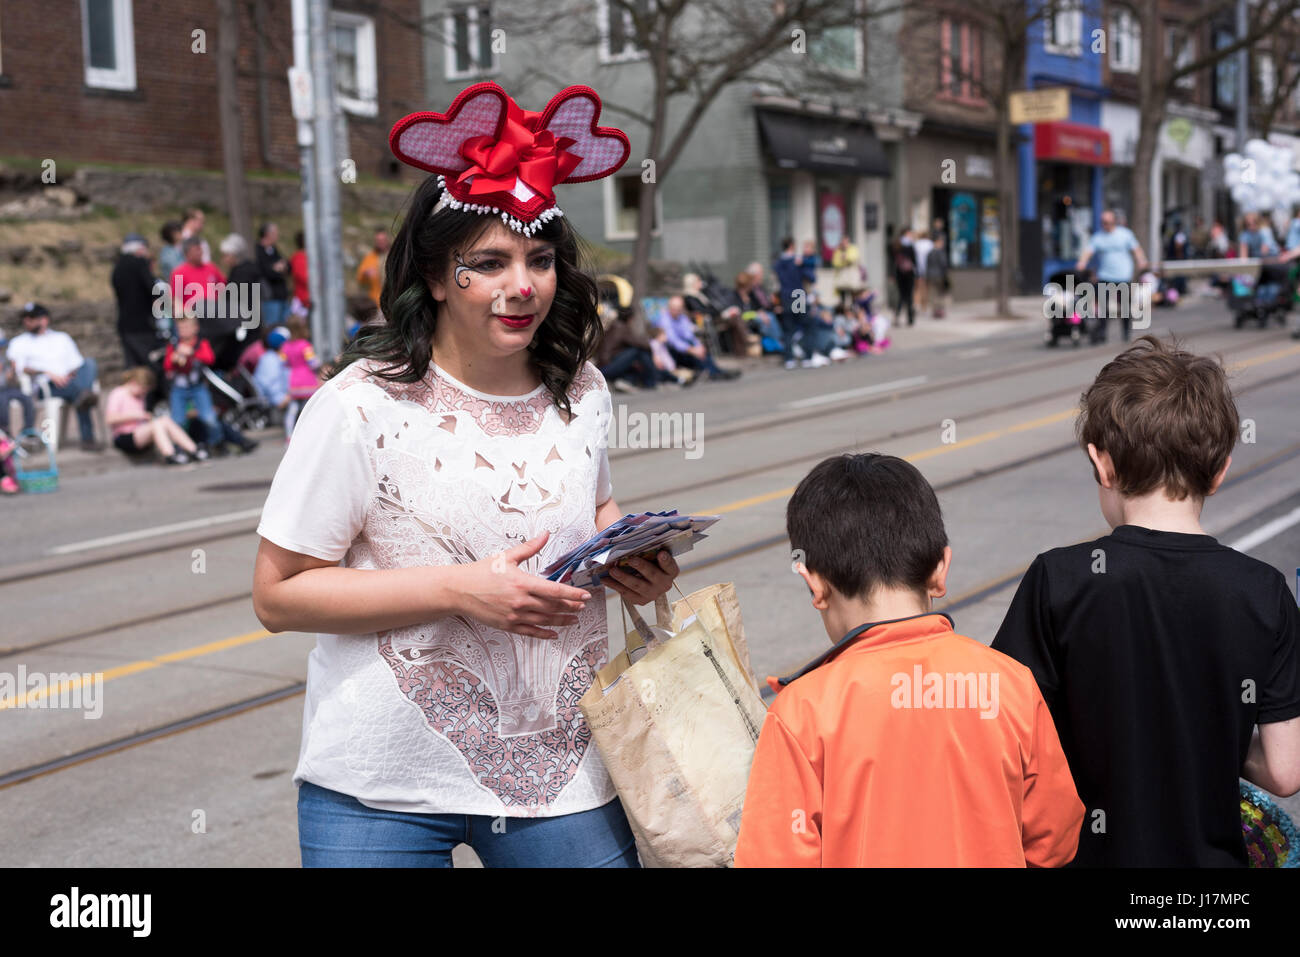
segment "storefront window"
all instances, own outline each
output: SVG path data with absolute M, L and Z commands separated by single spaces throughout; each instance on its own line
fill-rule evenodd
M 1001 254 L 1001 242 L 998 198 L 990 193 L 936 189 L 934 193 L 933 209 L 944 222 L 947 238 L 949 260 L 951 268 L 990 268 L 998 265 Z
M 1042 226 L 1044 259 L 1077 259 L 1091 231 L 1093 210 L 1091 200 L 1091 167 L 1071 164 L 1039 162 L 1039 207 Z
M 993 267 L 998 265 L 1000 257 L 1000 235 L 999 202 L 997 197 L 988 196 L 981 198 L 980 241 L 980 266 Z

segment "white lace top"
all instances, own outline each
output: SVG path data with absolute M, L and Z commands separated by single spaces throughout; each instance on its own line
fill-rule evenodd
M 594 534 L 596 507 L 611 496 L 607 448 L 611 401 L 605 382 L 592 363 L 585 364 L 570 387 L 573 416 L 567 424 L 544 386 L 525 396 L 503 397 L 476 392 L 432 365 L 421 383 L 395 384 L 371 374 L 372 363 L 362 360 L 326 382 L 304 407 L 269 494 L 257 532 L 283 548 L 357 568 L 380 569 L 475 562 L 549 530 L 546 547 L 522 566 L 535 573 Z M 549 817 L 604 805 L 616 795 L 576 704 L 609 654 L 604 600 L 596 590 L 574 623 L 550 641 L 511 634 L 460 616 L 367 635 L 320 634 L 309 660 L 303 734 L 294 783 L 306 780 L 388 811 Z

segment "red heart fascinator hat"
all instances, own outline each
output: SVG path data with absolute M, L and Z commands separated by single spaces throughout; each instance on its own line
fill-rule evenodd
M 554 185 L 602 179 L 620 169 L 630 156 L 630 144 L 623 130 L 597 125 L 601 107 L 599 96 L 589 86 L 569 86 L 555 95 L 541 112 L 523 110 L 497 83 L 485 82 L 470 86 L 458 94 L 445 114 L 426 112 L 413 113 L 396 122 L 389 137 L 393 155 L 411 166 L 438 174 L 443 193 L 435 210 L 449 207 L 498 216 L 511 228 L 528 236 L 562 211 L 555 205 Z

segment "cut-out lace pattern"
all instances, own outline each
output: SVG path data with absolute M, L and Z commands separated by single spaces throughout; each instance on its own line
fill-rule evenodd
M 571 414 L 567 423 L 546 390 L 515 399 L 488 399 L 466 391 L 433 367 L 421 382 L 400 385 L 374 376 L 363 362 L 346 369 L 334 385 L 347 406 L 354 405 L 377 485 L 361 532 L 344 561 L 349 567 L 388 568 L 471 564 L 548 531 L 546 547 L 521 566 L 534 573 L 593 535 L 597 480 L 611 408 L 608 390 L 594 366 L 586 364 L 570 387 Z M 542 813 L 583 770 L 591 739 L 575 703 L 609 655 L 604 603 L 596 593 L 572 626 L 557 629 L 558 639 L 546 640 L 512 634 L 461 616 L 378 633 L 377 650 L 394 675 L 396 688 L 408 707 L 418 708 L 429 731 L 450 741 L 464 761 L 460 769 L 438 770 L 437 779 L 467 774 L 515 813 Z M 614 793 L 598 760 L 589 787 L 609 800 Z M 448 781 L 447 795 L 465 794 L 466 789 Z

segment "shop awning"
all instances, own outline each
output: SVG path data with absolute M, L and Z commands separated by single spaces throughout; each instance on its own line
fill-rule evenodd
M 1111 161 L 1110 135 L 1106 130 L 1077 123 L 1061 121 L 1035 124 L 1034 129 L 1034 154 L 1036 159 L 1053 160 L 1060 162 L 1109 166 Z
M 768 149 L 779 167 L 866 176 L 889 176 L 889 165 L 880 141 L 866 125 L 834 119 L 761 109 L 757 113 L 762 134 Z

